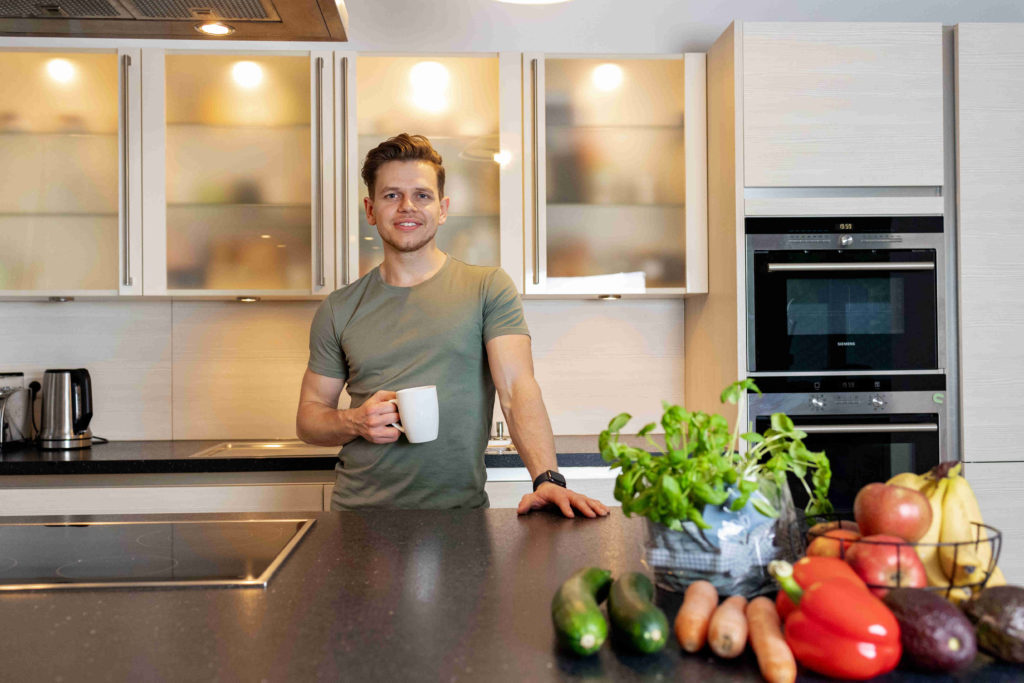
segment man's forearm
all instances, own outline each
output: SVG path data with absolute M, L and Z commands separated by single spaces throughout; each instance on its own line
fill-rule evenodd
M 298 411 L 296 427 L 298 436 L 301 440 L 314 445 L 331 446 L 340 446 L 353 440 L 359 435 L 353 423 L 346 414 L 350 411 L 333 409 L 322 404 L 311 402 L 301 404 Z
M 541 394 L 540 388 L 533 377 L 517 383 L 513 390 L 502 406 L 502 410 L 508 424 L 510 435 L 524 464 L 528 470 L 532 480 L 546 470 L 557 470 L 557 462 L 551 425 Z

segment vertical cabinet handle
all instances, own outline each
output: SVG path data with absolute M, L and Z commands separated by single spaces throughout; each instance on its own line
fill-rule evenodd
M 533 217 L 533 274 L 532 279 L 534 285 L 540 285 L 540 248 L 539 244 L 540 234 L 539 223 L 540 219 L 539 180 L 539 158 L 538 109 L 538 59 L 531 59 L 532 98 L 532 165 Z
M 130 155 L 129 151 L 130 135 L 129 117 L 130 113 L 129 92 L 129 77 L 131 62 L 131 55 L 123 55 L 121 61 L 122 149 L 122 204 L 121 208 L 123 232 L 123 284 L 129 287 L 133 285 L 133 279 L 131 275 L 131 253 L 129 217 L 130 201 Z
M 317 282 L 319 287 L 325 287 L 323 210 L 324 206 L 323 197 L 323 175 L 322 162 L 323 126 L 323 103 L 322 99 L 324 58 L 318 57 L 316 61 L 316 91 L 315 96 L 317 104 L 316 111 L 316 207 L 317 275 Z
M 342 262 L 342 285 L 349 285 L 349 242 L 348 238 L 349 220 L 349 208 L 348 185 L 349 180 L 348 117 L 348 57 L 343 57 L 341 75 L 341 119 L 343 147 L 342 153 L 341 188 L 341 233 L 340 237 L 342 244 L 341 256 Z

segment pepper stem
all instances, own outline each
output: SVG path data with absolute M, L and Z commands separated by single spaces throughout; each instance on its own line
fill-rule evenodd
M 799 585 L 793 577 L 793 567 L 789 562 L 777 560 L 769 563 L 768 568 L 769 573 L 774 577 L 782 589 L 789 597 L 795 605 L 799 605 L 804 591 Z

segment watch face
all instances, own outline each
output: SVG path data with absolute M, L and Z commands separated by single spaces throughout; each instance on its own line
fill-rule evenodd
M 549 476 L 552 482 L 565 486 L 566 481 L 563 475 L 557 472 L 549 472 Z

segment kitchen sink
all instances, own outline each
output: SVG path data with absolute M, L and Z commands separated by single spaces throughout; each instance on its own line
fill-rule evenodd
M 340 446 L 317 446 L 308 444 L 299 440 L 278 440 L 274 441 L 240 441 L 224 442 L 190 455 L 189 458 L 256 458 L 279 457 L 320 457 L 336 455 L 340 451 Z

